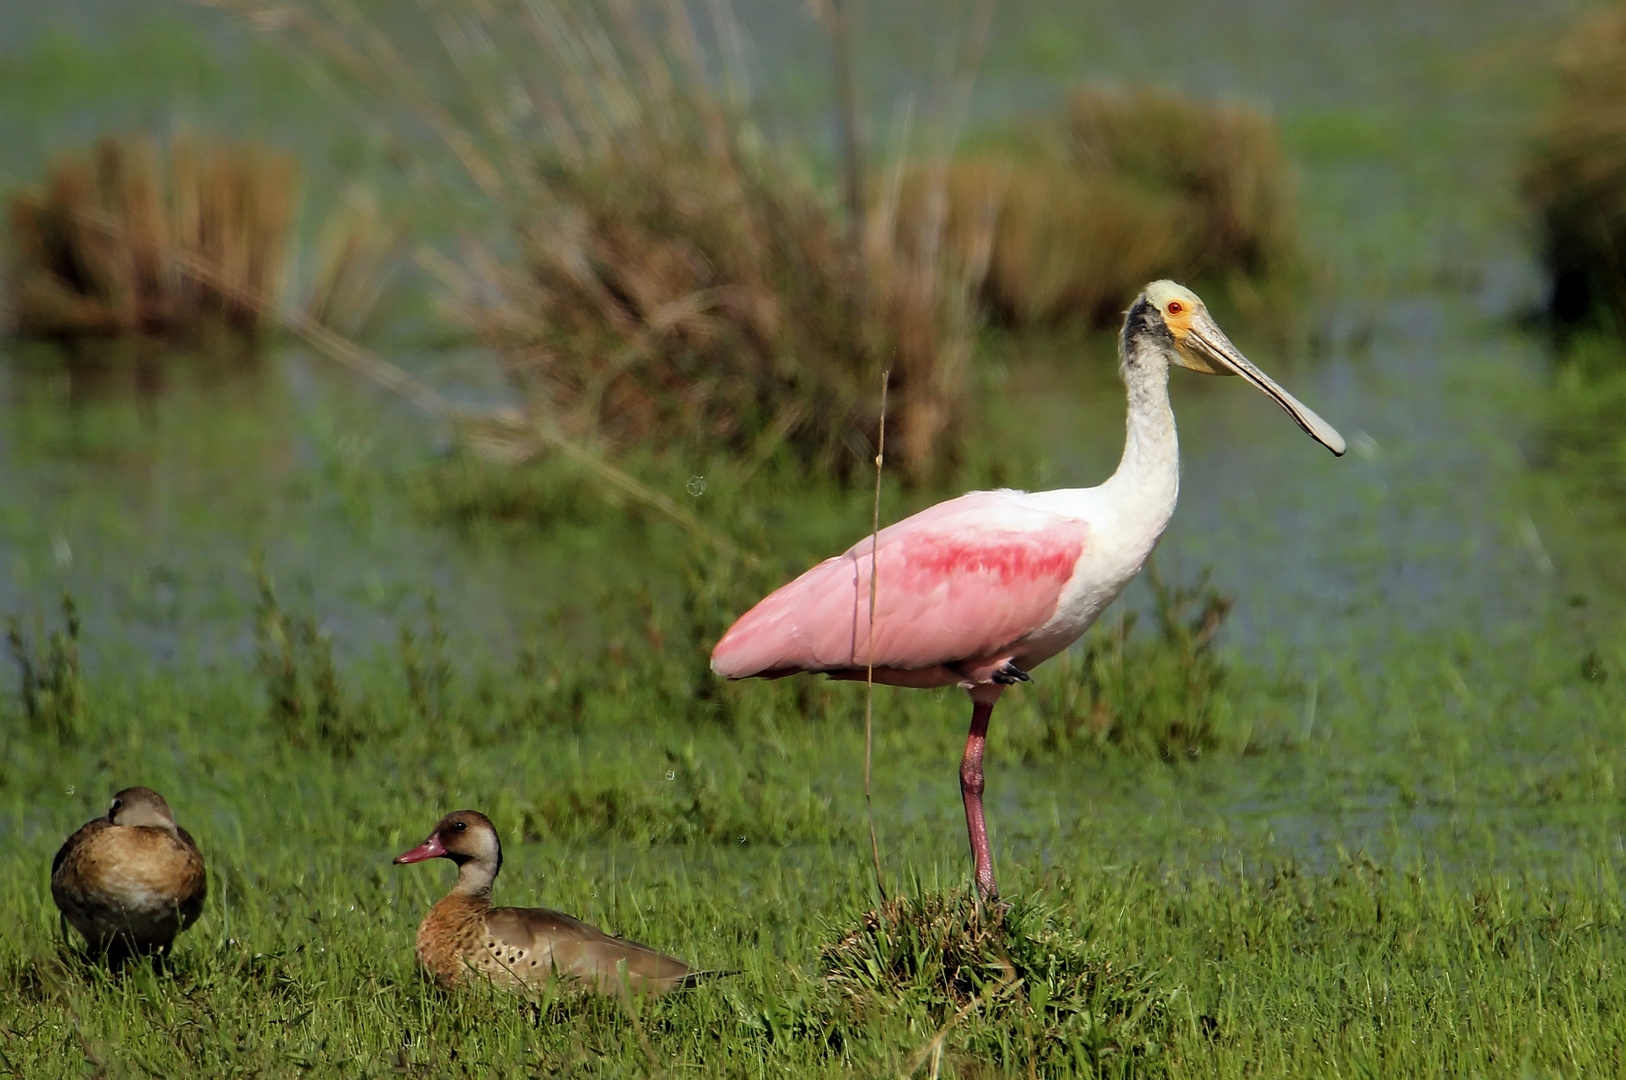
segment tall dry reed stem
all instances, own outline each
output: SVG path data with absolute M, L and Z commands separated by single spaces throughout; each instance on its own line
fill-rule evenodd
M 1550 310 L 1560 321 L 1573 322 L 1600 314 L 1626 326 L 1626 5 L 1620 4 L 1585 21 L 1564 44 L 1560 59 L 1564 87 L 1558 101 L 1539 126 L 1524 177 L 1525 196 L 1538 217 L 1543 254 L 1551 281 Z
M 52 167 L 44 190 L 16 194 L 10 207 L 13 242 L 9 270 L 15 328 L 20 334 L 58 336 L 181 335 L 212 327 L 252 333 L 261 328 L 265 305 L 243 302 L 244 295 L 275 298 L 281 288 L 293 212 L 298 195 L 297 168 L 290 157 L 250 145 L 219 144 L 203 147 L 183 134 L 161 151 L 151 138 L 103 138 L 88 155 L 63 157 Z M 185 271 L 184 259 L 210 266 L 209 277 Z

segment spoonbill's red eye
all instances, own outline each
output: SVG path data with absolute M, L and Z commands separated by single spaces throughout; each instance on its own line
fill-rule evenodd
M 1172 301 L 1167 304 L 1166 310 L 1171 316 L 1180 314 L 1184 309 L 1183 305 L 1178 301 Z

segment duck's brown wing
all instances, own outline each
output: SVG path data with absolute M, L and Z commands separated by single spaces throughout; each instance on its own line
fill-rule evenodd
M 682 961 L 635 942 L 606 934 L 598 928 L 560 912 L 537 908 L 497 908 L 486 913 L 487 946 L 514 975 L 524 982 L 543 982 L 557 974 L 580 982 L 586 988 L 602 993 L 618 993 L 624 983 L 635 993 L 660 994 L 687 984 L 694 971 Z
M 52 896 L 64 916 L 95 948 L 117 939 L 138 950 L 167 949 L 179 931 L 191 925 L 202 913 L 206 892 L 206 873 L 202 858 L 196 847 L 161 828 L 148 826 L 118 826 L 101 820 L 90 822 L 71 836 L 54 858 L 51 885 Z
M 177 875 L 177 905 L 183 930 L 191 926 L 202 913 L 207 894 L 207 876 L 205 864 L 201 853 L 190 834 L 183 828 L 177 827 L 178 838 L 184 853 L 184 866 Z
M 74 865 L 75 858 L 89 840 L 98 833 L 112 826 L 105 818 L 98 818 L 86 823 L 71 835 L 54 855 L 51 867 L 51 876 L 54 890 L 60 872 L 67 866 L 67 873 L 71 875 L 76 869 Z

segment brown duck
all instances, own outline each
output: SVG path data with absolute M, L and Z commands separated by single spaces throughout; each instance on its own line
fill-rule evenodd
M 444 816 L 424 843 L 394 859 L 396 865 L 446 857 L 458 865 L 458 876 L 450 892 L 431 909 L 416 931 L 416 955 L 420 964 L 443 985 L 453 986 L 478 977 L 512 990 L 538 989 L 556 977 L 575 983 L 577 989 L 607 994 L 627 989 L 636 994 L 657 995 L 690 985 L 713 972 L 697 972 L 681 961 L 643 945 L 611 935 L 561 912 L 540 908 L 493 908 L 489 898 L 503 859 L 499 839 L 492 822 L 481 813 L 464 810 Z
M 190 834 L 178 826 L 163 796 L 146 787 L 130 787 L 114 795 L 107 816 L 91 820 L 71 835 L 52 859 L 51 893 L 64 919 L 84 937 L 91 950 L 119 960 L 134 954 L 166 953 L 179 932 L 197 921 L 207 893 L 204 861 Z

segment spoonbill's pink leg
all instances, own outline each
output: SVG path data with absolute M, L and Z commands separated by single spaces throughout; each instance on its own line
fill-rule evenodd
M 972 692 L 974 708 L 966 746 L 960 769 L 960 781 L 977 888 L 983 900 L 995 900 L 998 896 L 983 810 L 984 777 L 983 760 L 987 730 L 993 708 L 1002 687 L 978 687 Z

